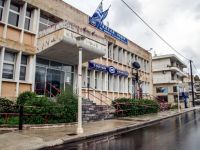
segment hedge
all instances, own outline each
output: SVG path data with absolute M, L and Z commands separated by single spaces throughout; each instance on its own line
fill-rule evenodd
M 72 89 L 68 89 L 66 90 L 61 92 L 58 96 L 53 99 L 50 99 L 44 96 L 39 96 L 34 93 L 30 92 L 25 92 L 19 95 L 19 96 L 16 103 L 13 102 L 7 99 L 0 99 L 0 113 L 17 113 L 19 108 L 19 104 L 24 106 L 24 115 L 25 113 L 24 119 L 24 123 L 27 124 L 34 124 L 55 123 L 65 123 L 74 122 L 77 120 L 78 104 L 78 99 L 76 95 L 74 94 Z M 10 117 L 8 123 L 8 124 L 12 124 L 16 123 L 17 125 L 18 120 L 14 117 Z M 0 115 L 0 124 L 1 124 L 5 123 Z
M 157 113 L 159 110 L 159 105 L 156 101 L 152 100 L 145 99 L 139 100 L 135 99 L 121 98 L 113 101 L 113 104 L 117 111 L 117 114 L 115 115 L 120 116 L 122 115 L 127 116 L 134 116 L 148 114 L 153 113 Z
M 16 107 L 14 102 L 9 100 L 9 99 L 4 98 L 0 98 L 0 113 L 14 113 L 18 111 L 18 109 Z

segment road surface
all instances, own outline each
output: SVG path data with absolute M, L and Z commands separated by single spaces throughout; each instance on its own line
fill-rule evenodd
M 183 114 L 179 116 L 164 120 L 147 127 L 132 131 L 132 132 L 122 134 L 122 135 L 93 139 L 89 141 L 84 141 L 79 143 L 69 144 L 58 146 L 50 149 L 53 150 L 200 150 L 200 111 L 196 110 L 198 111 L 193 111 Z

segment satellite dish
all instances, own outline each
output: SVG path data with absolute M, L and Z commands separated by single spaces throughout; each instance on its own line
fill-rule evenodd
M 138 70 L 139 68 L 140 70 L 140 64 L 139 63 L 135 61 L 135 62 L 132 63 L 132 67 Z

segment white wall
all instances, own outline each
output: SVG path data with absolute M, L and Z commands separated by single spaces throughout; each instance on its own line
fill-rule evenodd
M 163 59 L 159 60 L 153 60 L 152 63 L 152 69 L 154 70 L 158 70 L 159 69 L 160 70 L 164 68 L 166 68 L 171 65 L 170 59 Z
M 154 72 L 153 75 L 153 82 L 154 84 L 163 83 L 169 83 L 171 80 L 171 72 L 169 71 L 164 72 L 166 73 L 160 72 Z

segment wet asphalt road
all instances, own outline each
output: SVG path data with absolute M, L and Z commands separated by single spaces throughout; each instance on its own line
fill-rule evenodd
M 100 139 L 93 139 L 89 141 L 84 141 L 81 143 L 76 143 L 68 145 L 63 145 L 56 147 L 50 149 L 53 150 L 200 150 L 200 111 L 191 111 L 193 112 L 186 113 L 179 116 L 175 117 L 159 122 L 147 127 L 136 130 L 131 132 L 116 136 L 102 138 Z

